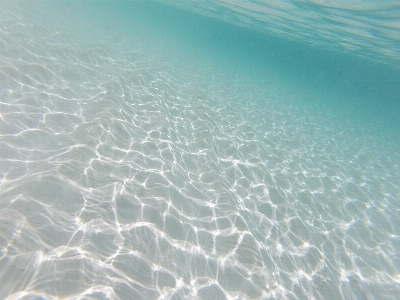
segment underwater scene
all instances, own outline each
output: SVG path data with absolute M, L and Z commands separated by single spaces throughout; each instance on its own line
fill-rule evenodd
M 0 299 L 265 299 L 399 299 L 400 291 L 400 2 L 388 0 L 281 0 L 193 0 L 23 1 L 0 0 Z

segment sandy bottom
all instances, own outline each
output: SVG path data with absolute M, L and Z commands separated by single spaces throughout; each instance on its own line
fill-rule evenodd
M 122 39 L 72 39 L 77 33 L 67 27 L 47 25 L 20 12 L 23 7 L 2 3 L 0 39 L 0 93 L 1 98 L 0 141 L 0 294 L 7 299 L 170 299 L 395 299 L 400 290 L 400 188 L 399 155 L 395 144 L 361 129 L 353 130 L 343 121 L 309 104 L 302 104 L 297 94 L 261 84 L 201 63 L 178 67 L 172 62 L 149 55 L 143 41 L 126 42 Z

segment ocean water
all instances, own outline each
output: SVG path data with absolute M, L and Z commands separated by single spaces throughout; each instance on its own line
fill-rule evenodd
M 2 1 L 0 10 L 0 299 L 399 299 L 400 291 L 400 6 L 398 1 L 233 1 Z

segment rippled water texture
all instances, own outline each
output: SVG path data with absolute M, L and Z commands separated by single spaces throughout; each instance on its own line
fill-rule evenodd
M 161 2 L 166 2 L 180 7 L 242 26 L 277 35 L 284 35 L 308 44 L 321 46 L 341 51 L 349 51 L 357 55 L 385 63 L 400 63 L 400 3 L 396 0 L 317 0 L 295 1 L 291 0 L 281 1 L 253 0 L 223 0 L 219 1 L 199 0 L 190 1 L 182 0 L 157 0 Z
M 394 299 L 400 294 L 400 170 L 398 68 L 357 60 L 327 52 L 260 35 L 236 27 L 157 5 L 134 4 L 130 2 L 85 2 L 2 2 L 0 6 L 0 159 L 0 296 L 7 299 Z M 398 49 L 390 46 L 400 35 L 391 34 L 398 24 L 389 22 L 387 39 L 373 39 L 376 60 L 399 61 Z M 374 26 L 375 14 L 371 20 L 355 20 L 355 35 L 362 37 L 363 25 Z M 330 38 L 324 42 L 346 43 L 340 28 L 332 28 Z M 287 24 L 289 30 L 300 23 L 293 14 Z M 245 19 L 253 13 L 252 8 L 245 14 L 230 1 Z M 310 31 L 311 36 L 327 29 L 322 26 Z M 374 53 L 361 46 L 360 55 Z M 276 20 L 289 15 L 284 8 Z M 320 12 L 339 8 L 322 6 Z

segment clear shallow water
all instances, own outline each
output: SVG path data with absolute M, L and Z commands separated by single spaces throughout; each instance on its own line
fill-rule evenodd
M 270 36 L 159 5 L 128 2 L 76 3 L 57 3 L 1 2 L 1 68 L 0 72 L 1 114 L 0 294 L 7 299 L 157 299 L 226 299 L 395 299 L 400 290 L 399 229 L 400 168 L 399 125 L 399 68 L 395 56 L 386 56 L 370 47 L 363 47 L 360 55 L 372 59 L 360 60 L 357 53 L 333 52 L 286 40 L 289 36 Z M 372 62 L 387 59 L 387 65 Z M 245 15 L 240 7 L 235 16 Z

